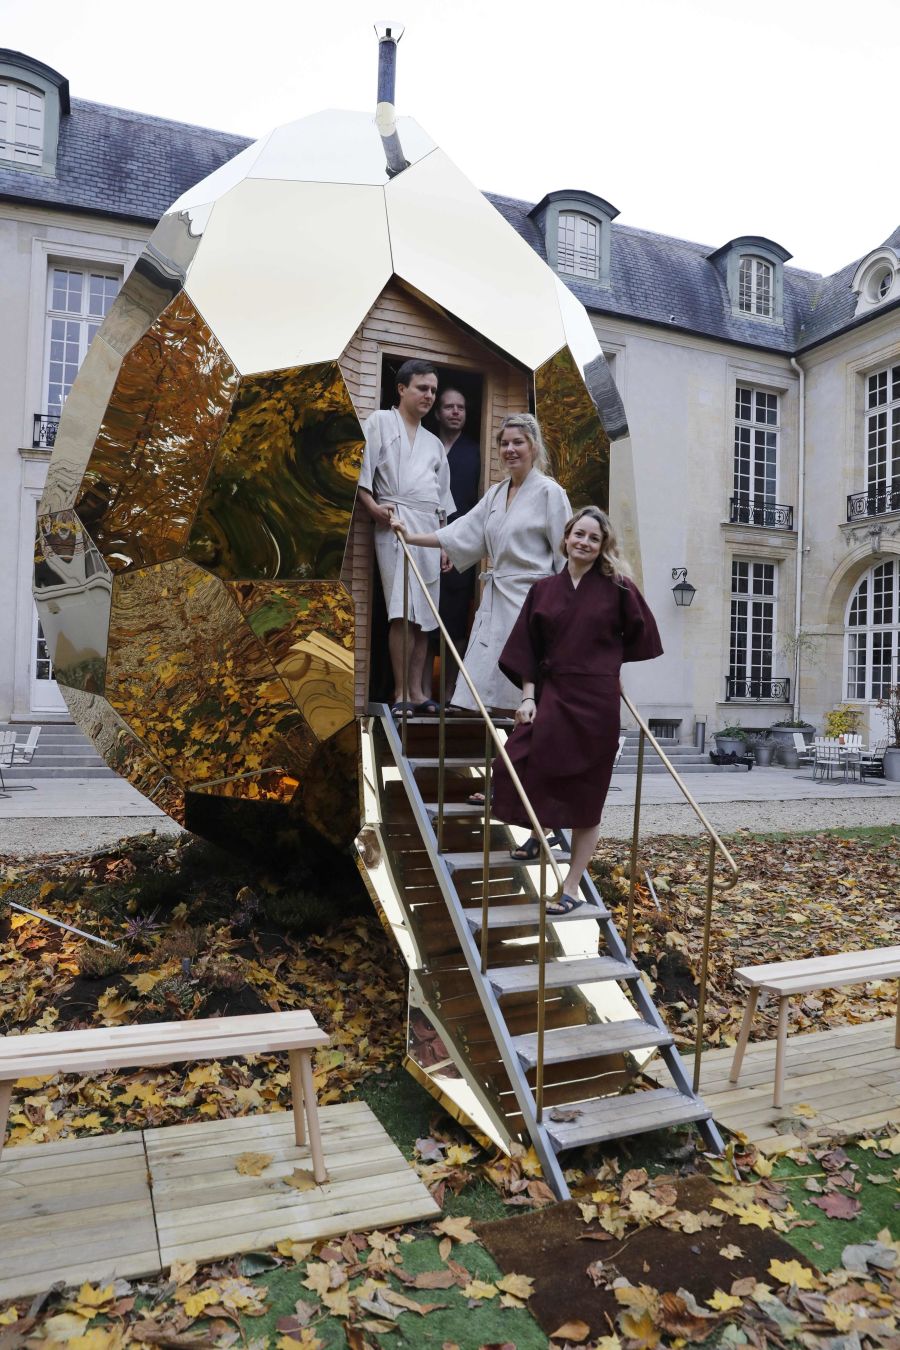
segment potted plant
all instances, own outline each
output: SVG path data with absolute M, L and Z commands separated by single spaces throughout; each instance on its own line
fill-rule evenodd
M 814 736 L 814 725 L 801 719 L 785 718 L 771 725 L 768 730 L 768 734 L 772 741 L 780 763 L 786 768 L 797 768 L 799 763 L 798 752 L 793 739 L 796 732 L 801 733 L 807 746 L 811 743 Z
M 863 714 L 861 709 L 843 704 L 825 714 L 824 733 L 826 738 L 836 739 L 844 735 L 858 733 Z
M 888 688 L 887 694 L 879 700 L 877 705 L 885 714 L 889 736 L 889 743 L 884 753 L 884 777 L 892 781 L 900 781 L 900 684 Z
M 721 755 L 733 754 L 744 755 L 746 746 L 746 734 L 739 724 L 734 724 L 726 727 L 716 732 L 715 737 L 717 752 Z
M 770 768 L 776 747 L 775 743 L 768 738 L 767 733 L 763 732 L 760 736 L 755 738 L 751 747 L 757 766 Z

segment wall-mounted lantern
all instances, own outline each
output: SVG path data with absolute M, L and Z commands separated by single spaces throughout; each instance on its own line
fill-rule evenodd
M 696 588 L 687 581 L 687 568 L 672 568 L 672 578 L 676 583 L 671 590 L 677 607 L 690 607 L 696 593 Z

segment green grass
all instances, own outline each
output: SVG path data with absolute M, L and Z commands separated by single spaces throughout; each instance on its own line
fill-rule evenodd
M 448 1305 L 424 1315 L 402 1310 L 387 1343 L 392 1347 L 440 1347 L 446 1342 L 455 1342 L 465 1350 L 474 1350 L 474 1346 L 512 1342 L 518 1350 L 547 1350 L 548 1340 L 527 1310 L 499 1307 L 499 1296 L 482 1302 L 473 1310 L 460 1288 L 421 1290 L 407 1288 L 394 1278 L 389 1281 L 391 1287 L 418 1302 Z M 317 1301 L 317 1296 L 303 1285 L 305 1265 L 265 1272 L 253 1281 L 267 1288 L 270 1308 L 264 1317 L 241 1320 L 249 1339 L 266 1338 L 274 1346 L 278 1336 L 276 1321 L 293 1313 L 296 1300 Z M 417 1235 L 413 1242 L 399 1244 L 403 1270 L 410 1274 L 445 1269 L 438 1254 L 438 1238 Z M 501 1272 L 483 1246 L 453 1244 L 452 1258 L 478 1279 L 489 1282 L 501 1277 Z M 313 1332 L 323 1341 L 325 1350 L 347 1350 L 342 1319 L 330 1316 L 312 1325 Z M 350 1282 L 355 1289 L 362 1281 L 361 1277 Z
M 812 1158 L 808 1166 L 801 1167 L 788 1158 L 780 1160 L 772 1176 L 786 1184 L 790 1199 L 802 1219 L 815 1221 L 813 1227 L 798 1227 L 783 1235 L 786 1240 L 823 1271 L 841 1266 L 841 1255 L 845 1245 L 865 1242 L 875 1238 L 880 1230 L 887 1228 L 893 1237 L 900 1235 L 900 1211 L 898 1207 L 898 1183 L 893 1174 L 900 1166 L 900 1156 L 879 1158 L 871 1151 L 847 1144 L 845 1151 L 856 1170 L 853 1175 L 863 1188 L 854 1197 L 861 1202 L 861 1210 L 855 1219 L 847 1220 L 829 1218 L 821 1209 L 810 1203 L 814 1194 L 805 1189 L 804 1180 L 813 1176 L 823 1188 L 826 1181 L 821 1163 Z M 885 1184 L 876 1184 L 866 1180 L 871 1174 L 888 1178 Z
M 800 829 L 792 831 L 762 833 L 747 831 L 736 832 L 726 836 L 733 839 L 746 838 L 757 840 L 795 840 L 799 838 L 808 838 L 812 844 L 822 836 L 838 839 L 850 839 L 867 841 L 876 844 L 900 840 L 900 823 L 890 823 L 885 825 L 871 826 L 838 827 L 818 830 Z M 898 799 L 891 798 L 893 803 Z

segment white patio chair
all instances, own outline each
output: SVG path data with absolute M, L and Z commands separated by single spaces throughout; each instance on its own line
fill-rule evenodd
M 626 733 L 619 734 L 617 750 L 614 758 L 613 769 L 617 767 L 623 751 L 624 746 L 626 742 Z
M 799 764 L 808 764 L 813 765 L 815 761 L 815 757 L 814 748 L 808 746 L 802 733 L 795 731 L 792 735 L 794 747 L 797 752 Z
M 830 779 L 836 766 L 844 770 L 846 761 L 841 752 L 841 748 L 836 738 L 817 738 L 814 742 L 814 763 L 813 774 L 814 780 L 819 773 L 823 782 L 826 776 Z
M 12 764 L 30 764 L 33 758 L 41 732 L 41 726 L 32 726 L 29 731 L 27 739 L 21 744 L 17 742 L 14 744 Z
M 15 746 L 16 734 L 14 730 L 5 730 L 0 730 L 0 791 L 6 794 L 6 787 L 2 771 L 4 767 L 11 767 L 13 760 L 13 755 Z

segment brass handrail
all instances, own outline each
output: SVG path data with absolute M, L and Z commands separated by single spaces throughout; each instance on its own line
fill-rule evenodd
M 629 698 L 623 691 L 620 697 L 640 729 L 634 815 L 631 849 L 629 894 L 627 914 L 626 951 L 631 956 L 634 924 L 634 906 L 638 872 L 637 863 L 645 743 L 649 742 L 684 797 L 700 821 L 709 838 L 710 848 L 708 864 L 700 983 L 694 1056 L 693 1089 L 697 1093 L 700 1083 L 702 1045 L 706 1006 L 713 898 L 716 891 L 723 892 L 733 887 L 738 879 L 738 867 L 729 851 Z M 717 888 L 715 884 L 716 853 L 718 852 L 732 875 Z
M 533 834 L 539 841 L 541 853 L 539 917 L 536 1083 L 535 1089 L 536 1119 L 542 1121 L 545 1019 L 546 911 L 546 871 L 548 861 L 557 885 L 555 901 L 561 897 L 564 879 L 546 836 L 490 715 L 477 690 L 429 592 L 405 539 L 398 532 L 397 537 L 404 552 L 403 639 L 403 704 L 409 704 L 408 672 L 409 572 L 413 573 L 436 620 L 440 635 L 441 691 L 439 718 L 438 812 L 437 833 L 439 847 L 443 847 L 445 728 L 444 667 L 448 648 L 475 702 L 477 710 L 485 725 L 485 792 L 483 838 L 482 912 L 480 955 L 482 976 L 487 972 L 491 784 L 489 773 L 491 743 L 505 767 L 530 823 Z M 402 714 L 402 750 L 406 756 L 406 729 L 407 713 L 405 708 Z

